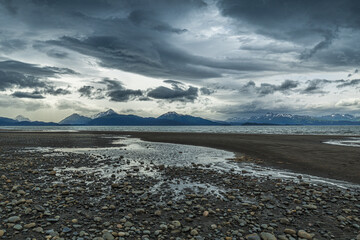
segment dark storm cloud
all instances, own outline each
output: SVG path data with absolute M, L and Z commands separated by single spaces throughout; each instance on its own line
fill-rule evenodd
M 324 40 L 318 43 L 312 48 L 308 50 L 306 50 L 302 53 L 301 54 L 299 58 L 302 60 L 306 60 L 310 58 L 316 53 L 321 50 L 324 49 L 328 48 L 331 44 L 336 35 L 337 34 L 330 31 L 323 33 Z
M 33 64 L 26 63 L 15 61 L 4 61 L 0 63 L 0 91 L 3 91 L 16 88 L 18 89 L 22 89 L 26 88 L 35 89 L 32 93 L 19 91 L 14 92 L 11 96 L 18 98 L 28 98 L 39 99 L 44 98 L 43 94 L 56 96 L 61 95 L 66 95 L 71 93 L 69 90 L 61 88 L 56 88 L 52 83 L 48 81 L 47 77 L 56 77 L 63 74 L 76 74 L 73 70 L 66 68 L 48 67 L 50 66 L 43 67 Z
M 46 98 L 40 94 L 36 92 L 21 92 L 17 91 L 12 94 L 13 97 L 20 98 L 24 98 L 37 99 L 41 99 Z
M 246 24 L 251 27 L 258 33 L 278 39 L 294 42 L 300 44 L 306 48 L 299 56 L 302 61 L 311 58 L 316 54 L 321 52 L 332 46 L 335 39 L 341 38 L 340 34 L 342 29 L 351 29 L 358 31 L 360 24 L 360 16 L 358 12 L 360 9 L 360 2 L 356 0 L 345 0 L 341 1 L 335 0 L 320 0 L 316 1 L 308 0 L 292 0 L 294 1 L 280 0 L 267 1 L 259 0 L 245 0 L 241 1 L 223 0 L 218 0 L 218 6 L 224 16 L 228 16 L 239 22 L 239 26 Z M 334 64 L 343 60 L 342 56 L 338 53 L 334 55 Z M 343 44 L 339 48 L 339 52 L 346 52 L 348 47 Z M 326 63 L 329 58 L 324 57 L 319 59 Z M 353 64 L 350 60 L 341 64 Z M 356 43 L 356 37 L 352 43 Z M 359 55 L 356 60 L 359 60 Z
M 172 85 L 172 88 L 170 88 L 162 86 L 156 88 L 149 91 L 147 95 L 149 97 L 157 99 L 167 100 L 171 102 L 175 101 L 186 102 L 193 102 L 198 96 L 198 88 L 190 86 L 189 87 L 188 89 L 183 89 L 175 85 Z
M 133 11 L 129 14 L 128 19 L 132 22 L 137 25 L 142 25 L 149 28 L 162 32 L 167 32 L 179 34 L 183 33 L 187 31 L 187 29 L 185 29 L 175 28 L 169 25 L 170 24 L 163 23 L 155 19 L 154 18 L 155 14 L 152 12 L 140 10 L 137 10 Z
M 71 93 L 69 90 L 61 88 L 56 88 L 53 86 L 46 86 L 48 87 L 44 87 L 46 88 L 40 91 L 44 94 L 47 94 L 55 96 L 62 95 L 67 95 Z
M 44 42 L 50 46 L 59 46 L 86 55 L 97 58 L 101 66 L 141 74 L 147 76 L 161 78 L 201 79 L 221 77 L 226 73 L 282 69 L 284 72 L 287 67 L 280 63 L 275 64 L 264 60 L 242 59 L 217 59 L 195 55 L 184 49 L 179 48 L 177 42 L 168 40 L 169 35 L 185 34 L 187 30 L 180 26 L 171 26 L 177 23 L 176 19 L 186 18 L 187 13 L 206 8 L 207 4 L 200 0 L 172 1 L 87 1 L 85 5 L 82 1 L 48 1 L 38 0 L 24 3 L 20 1 L 13 1 L 13 5 L 19 9 L 17 16 L 23 23 L 37 30 L 42 29 L 52 31 L 65 32 L 63 37 L 58 38 L 59 34 L 51 40 Z M 56 58 L 65 58 L 66 54 L 62 52 L 46 51 L 44 48 L 45 53 Z
M 337 85 L 337 88 L 342 88 L 352 86 L 356 86 L 360 84 L 360 79 L 355 79 L 351 80 L 345 81 L 341 84 Z
M 261 96 L 272 94 L 276 92 L 280 92 L 285 93 L 298 87 L 300 83 L 297 81 L 290 80 L 286 80 L 279 85 L 278 85 L 266 83 L 261 83 L 259 87 L 256 86 L 255 82 L 251 81 L 248 82 L 248 83 L 241 87 L 239 91 L 247 93 L 254 92 L 260 95 Z
M 327 92 L 323 91 L 323 87 L 328 84 L 332 83 L 334 82 L 329 80 L 323 79 L 316 79 L 312 80 L 309 80 L 305 83 L 307 83 L 307 87 L 301 91 L 301 93 L 308 94 L 322 94 Z
M 17 12 L 17 8 L 13 5 L 13 1 L 11 0 L 2 0 L 0 3 L 0 5 L 2 5 L 12 14 L 16 14 Z
M 107 95 L 109 96 L 111 101 L 121 102 L 125 102 L 134 99 L 135 97 L 142 96 L 142 92 L 139 90 L 121 89 L 117 90 L 109 91 Z
M 147 96 L 152 98 L 159 99 L 167 100 L 171 102 L 175 101 L 186 102 L 193 102 L 198 96 L 198 88 L 191 86 L 187 87 L 181 82 L 173 80 L 165 80 L 164 83 L 167 83 L 171 85 L 171 88 L 160 86 L 154 89 L 149 89 L 147 95 Z
M 179 81 L 173 80 L 165 80 L 162 82 L 166 83 L 179 85 L 183 85 L 183 83 Z
M 211 89 L 205 87 L 201 87 L 203 88 L 200 88 L 200 92 L 204 95 L 210 95 L 214 93 L 215 91 Z
M 46 54 L 51 57 L 56 58 L 63 59 L 68 57 L 68 53 L 62 51 L 52 50 L 54 49 L 47 51 Z
M 26 47 L 26 43 L 24 40 L 16 39 L 3 39 L 5 40 L 0 40 L 0 51 L 2 52 L 9 53 L 25 49 Z
M 76 13 L 78 12 L 92 16 L 103 17 L 105 18 L 115 11 L 120 9 L 128 13 L 132 11 L 137 10 L 160 11 L 171 12 L 171 13 L 182 10 L 184 11 L 190 8 L 197 8 L 206 6 L 205 2 L 201 0 L 184 0 L 180 1 L 174 0 L 159 0 L 155 1 L 141 0 L 105 0 L 87 0 L 85 5 L 83 0 L 63 0 L 59 1 L 39 0 L 32 0 L 35 6 L 40 7 L 47 7 L 50 9 L 54 9 L 60 12 L 65 12 Z M 22 1 L 13 0 L 12 2 L 19 5 Z
M 28 76 L 24 74 L 16 72 L 6 72 L 1 70 L 1 67 L 0 70 L 0 91 L 5 91 L 6 89 L 10 89 L 14 87 L 23 88 L 45 87 L 46 87 L 47 84 L 43 82 L 37 77 L 32 76 Z
M 91 86 L 82 86 L 82 87 L 78 89 L 78 93 L 79 92 L 81 97 L 84 97 L 93 98 L 94 94 L 95 95 L 94 93 L 95 87 Z
M 360 3 L 356 0 L 345 0 L 341 1 L 335 0 L 319 0 L 315 2 L 311 0 L 294 0 L 290 1 L 284 0 L 274 0 L 270 1 L 256 0 L 244 0 L 240 1 L 224 0 L 219 0 L 218 5 L 223 15 L 231 17 L 235 19 L 241 20 L 253 26 L 257 27 L 257 31 L 275 37 L 294 41 L 299 37 L 298 41 L 302 41 L 306 38 L 315 34 L 321 37 L 328 34 L 327 38 L 331 38 L 329 32 L 335 32 L 340 27 L 358 28 L 360 25 L 360 18 L 358 11 L 360 8 Z
M 253 60 L 239 60 L 217 59 L 207 58 L 189 53 L 186 49 L 180 49 L 176 44 L 169 41 L 165 33 L 173 33 L 178 34 L 186 31 L 182 28 L 177 28 L 164 23 L 170 21 L 176 16 L 180 9 L 195 9 L 205 5 L 200 1 L 157 1 L 148 9 L 148 3 L 141 1 L 139 4 L 128 4 L 124 10 L 123 17 L 101 18 L 96 15 L 83 15 L 79 16 L 81 22 L 91 22 L 97 29 L 90 34 L 83 34 L 82 38 L 67 35 L 57 39 L 46 41 L 48 45 L 58 46 L 78 52 L 82 54 L 94 57 L 100 60 L 100 65 L 104 67 L 119 69 L 124 71 L 133 72 L 147 76 L 164 78 L 173 77 L 192 79 L 212 78 L 221 77 L 224 72 L 231 71 L 247 71 L 270 70 L 275 69 L 275 64 L 264 61 L 254 63 Z M 165 12 L 165 6 L 169 7 Z
M 264 95 L 273 94 L 273 93 L 278 91 L 283 93 L 295 88 L 298 87 L 299 83 L 299 82 L 291 80 L 285 80 L 284 82 L 279 85 L 275 85 L 271 84 L 263 83 L 257 88 L 257 92 L 261 95 Z
M 66 37 L 56 40 L 47 41 L 48 44 L 60 46 L 76 51 L 83 54 L 95 57 L 101 60 L 100 64 L 105 67 L 110 68 L 114 68 L 153 77 L 176 77 L 197 79 L 200 78 L 216 78 L 222 76 L 220 72 L 227 71 L 251 71 L 270 70 L 274 68 L 271 64 L 263 62 L 259 64 L 248 61 L 214 60 L 190 54 L 171 45 L 164 42 L 157 42 L 161 40 L 142 39 L 138 41 L 144 41 L 137 43 L 137 39 L 120 38 L 113 36 L 93 36 L 83 39 L 78 39 L 70 37 Z M 142 49 L 141 46 L 146 47 L 151 46 L 151 48 Z
M 108 79 L 106 78 L 101 82 L 107 85 L 107 91 L 106 95 L 110 98 L 111 101 L 121 102 L 125 102 L 131 100 L 133 100 L 139 97 L 143 96 L 143 94 L 141 90 L 137 90 L 127 89 L 123 86 L 121 82 L 114 80 Z
M 191 62 L 185 63 L 187 56 L 186 54 L 174 49 L 164 47 L 164 45 L 158 45 L 155 43 L 146 43 L 146 45 L 153 45 L 151 50 L 148 49 L 144 51 L 140 48 L 141 44 L 128 45 L 127 40 L 111 36 L 94 36 L 81 40 L 69 37 L 62 37 L 60 40 L 48 41 L 48 43 L 64 47 L 78 52 L 87 55 L 95 57 L 101 60 L 100 65 L 109 68 L 114 68 L 130 72 L 133 72 L 152 77 L 170 77 L 178 76 L 176 77 L 199 78 L 220 77 L 221 75 L 212 70 L 202 68 L 197 64 L 191 65 Z M 137 41 L 134 39 L 128 39 L 132 42 Z
M 23 74 L 32 75 L 38 77 L 55 77 L 60 74 L 76 74 L 76 72 L 75 71 L 68 68 L 62 68 L 46 66 L 42 67 L 35 64 L 26 63 L 17 61 L 9 60 L 8 61 L 4 61 L 0 62 L 0 71 L 9 72 L 13 72 Z
M 198 98 L 199 89 L 195 87 L 191 86 L 188 86 L 183 83 L 179 81 L 173 80 L 166 80 L 162 82 L 172 85 L 171 86 L 171 88 L 160 86 L 156 88 L 147 90 L 147 97 L 150 98 L 166 100 L 170 102 L 178 101 L 181 102 L 192 102 Z M 201 88 L 200 91 L 204 95 L 209 95 L 214 92 L 206 88 Z
M 296 81 L 271 81 L 278 75 L 284 76 L 288 73 L 296 79 L 301 79 L 329 71 L 343 73 L 359 67 L 360 57 L 360 2 L 353 0 L 291 0 L 217 0 L 213 1 L 189 0 L 159 0 L 155 1 L 141 0 L 63 0 L 59 1 L 39 0 L 0 0 L 0 22 L 6 24 L 0 24 L 0 60 L 15 57 L 22 60 L 36 57 L 37 50 L 42 53 L 37 59 L 46 64 L 38 65 L 13 61 L 0 62 L 0 90 L 15 94 L 11 100 L 21 102 L 15 95 L 31 98 L 37 94 L 46 97 L 70 94 L 70 87 L 59 88 L 50 79 L 66 74 L 76 74 L 72 69 L 49 66 L 45 60 L 85 72 L 83 78 L 98 78 L 100 74 L 111 75 L 116 72 L 102 69 L 97 66 L 125 71 L 166 80 L 161 86 L 146 90 L 128 89 L 117 80 L 105 79 L 101 82 L 89 83 L 75 91 L 78 96 L 91 99 L 104 99 L 114 101 L 156 101 L 164 104 L 175 101 L 192 102 L 202 97 L 211 101 L 207 96 L 216 91 L 220 93 L 213 98 L 218 98 L 214 104 L 224 104 L 228 101 L 250 102 L 240 106 L 243 112 L 253 112 L 284 110 L 295 111 L 287 107 L 287 103 L 267 103 L 266 100 L 284 97 L 280 94 L 293 94 L 289 99 L 310 104 L 315 97 L 310 95 L 334 90 L 340 92 L 345 86 L 349 89 L 359 83 L 354 80 L 312 80 L 300 83 Z M 324 93 L 318 104 L 330 104 Z M 245 84 L 249 79 L 262 79 L 256 83 L 251 81 Z M 211 84 L 219 84 L 224 89 L 216 88 Z M 238 81 L 242 81 L 245 85 L 239 87 Z M 261 99 L 265 102 L 255 102 L 254 99 Z M 221 93 L 229 91 L 229 97 Z M 71 107 L 72 101 L 65 103 Z M 203 104 L 201 100 L 195 104 Z M 217 14 L 220 9 L 221 16 Z M 91 66 L 92 70 L 86 71 Z

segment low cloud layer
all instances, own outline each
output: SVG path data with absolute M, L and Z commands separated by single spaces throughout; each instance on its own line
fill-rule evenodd
M 263 96 L 271 94 L 273 94 L 276 92 L 286 93 L 291 90 L 296 88 L 301 84 L 297 81 L 291 80 L 286 80 L 279 85 L 278 85 L 266 83 L 261 83 L 260 86 L 256 86 L 256 84 L 254 81 L 250 81 L 246 84 L 244 85 L 240 88 L 240 92 L 245 93 L 249 93 L 254 92 L 258 94 L 259 96 Z
M 143 95 L 142 91 L 138 90 L 126 89 L 119 81 L 107 79 L 102 80 L 107 86 L 107 91 L 106 95 L 110 98 L 111 101 L 120 102 L 125 102 L 131 100 L 129 99 L 134 99 Z

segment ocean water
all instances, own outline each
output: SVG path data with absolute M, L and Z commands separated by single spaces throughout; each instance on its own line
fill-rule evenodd
M 26 131 L 64 132 L 93 131 L 120 131 L 124 132 L 128 131 L 141 132 L 186 132 L 209 133 L 227 133 L 250 134 L 262 134 L 307 135 L 330 135 L 350 136 L 340 140 L 329 140 L 323 144 L 327 144 L 354 147 L 360 147 L 360 126 L 0 126 L 0 132 L 9 130 Z
M 337 135 L 360 136 L 360 126 L 0 126 L 0 129 L 10 130 L 31 131 L 70 131 L 68 132 L 77 131 L 129 131 L 152 132 L 190 132 L 213 133 L 228 133 L 251 134 L 275 134 L 298 135 Z

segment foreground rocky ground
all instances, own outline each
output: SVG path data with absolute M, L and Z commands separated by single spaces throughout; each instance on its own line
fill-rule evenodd
M 139 163 L 130 167 L 108 175 L 103 172 L 87 170 L 102 165 L 118 166 L 131 164 L 122 156 L 115 160 L 105 157 L 99 158 L 89 154 L 81 154 L 69 153 L 55 154 L 36 151 L 22 151 L 21 147 L 1 146 L 0 151 L 0 239 L 103 239 L 107 240 L 116 239 L 256 239 L 270 240 L 275 239 L 360 239 L 360 191 L 356 189 L 342 189 L 335 187 L 314 185 L 301 181 L 297 183 L 290 181 L 252 178 L 235 172 L 225 173 L 217 172 L 200 165 L 185 167 L 168 167 L 161 165 Z

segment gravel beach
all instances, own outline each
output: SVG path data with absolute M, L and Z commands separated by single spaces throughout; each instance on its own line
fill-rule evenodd
M 56 148 L 89 148 L 124 147 L 120 141 L 117 146 L 113 144 L 114 139 L 123 135 L 129 135 L 147 140 L 207 146 L 246 154 L 232 161 L 253 161 L 263 165 L 282 166 L 300 173 L 310 173 L 318 169 L 310 169 L 322 163 L 311 163 L 310 155 L 319 160 L 321 151 L 326 154 L 323 161 L 333 155 L 342 154 L 343 162 L 337 163 L 338 157 L 327 160 L 330 175 L 347 174 L 336 178 L 359 184 L 359 172 L 353 173 L 360 167 L 358 156 L 359 152 L 358 148 L 330 146 L 320 143 L 326 138 L 319 136 L 304 136 L 295 141 L 295 136 L 238 136 L 221 134 L 139 133 L 82 132 L 72 133 L 43 133 L 1 132 L 0 140 L 0 239 L 95 239 L 99 240 L 124 239 L 230 239 L 266 240 L 279 239 L 360 239 L 360 187 L 346 188 L 324 184 L 314 184 L 303 179 L 299 173 L 297 180 L 275 179 L 268 177 L 259 178 L 234 171 L 219 172 L 203 164 L 193 164 L 189 166 L 172 166 L 140 161 L 130 161 L 125 154 L 114 158 L 96 155 L 90 152 L 80 153 L 57 151 Z M 303 166 L 296 168 L 301 155 L 288 160 L 290 164 L 286 164 L 286 158 L 291 152 L 295 154 L 302 152 L 303 160 L 307 170 L 302 172 Z M 104 166 L 119 169 L 109 174 L 100 171 Z M 326 170 L 321 167 L 318 176 L 327 175 L 321 172 Z M 353 163 L 353 167 L 341 165 Z M 279 154 L 286 148 L 285 154 Z M 235 142 L 229 145 L 230 139 Z M 310 152 L 311 143 L 314 147 Z M 249 144 L 245 144 L 246 137 Z

